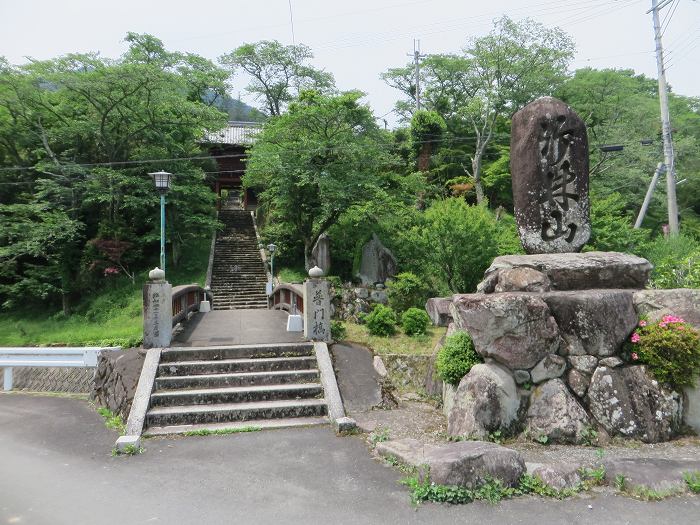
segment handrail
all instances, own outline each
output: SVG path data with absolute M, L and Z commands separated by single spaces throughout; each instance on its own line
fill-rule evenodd
M 304 312 L 303 291 L 303 286 L 299 284 L 281 283 L 274 288 L 270 299 L 270 309 L 284 310 L 292 314 L 300 314 Z
M 214 228 L 210 245 L 210 251 L 209 255 L 207 271 L 205 283 L 205 288 L 209 290 L 211 289 L 211 283 L 213 271 L 213 266 L 216 240 L 218 233 L 216 228 Z M 216 214 L 216 218 L 218 222 L 219 211 L 217 209 Z
M 41 347 L 1 347 L 0 352 L 0 368 L 4 369 L 3 389 L 7 391 L 12 390 L 14 367 L 70 367 L 93 368 L 97 367 L 99 354 L 106 350 L 118 350 L 122 347 L 55 347 L 51 348 Z
M 191 284 L 173 287 L 172 292 L 172 327 L 186 319 L 190 312 L 199 311 L 200 302 L 206 299 L 211 300 L 212 296 L 211 292 L 197 284 Z

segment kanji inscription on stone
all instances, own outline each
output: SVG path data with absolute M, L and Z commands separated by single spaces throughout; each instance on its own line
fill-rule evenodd
M 304 334 L 307 339 L 321 341 L 331 341 L 330 326 L 330 285 L 327 281 L 320 279 L 309 279 L 304 284 Z
M 559 253 L 580 251 L 590 237 L 590 227 L 588 189 L 589 166 L 587 134 L 585 124 L 571 108 L 562 101 L 549 97 L 544 97 L 534 101 L 515 114 L 512 119 L 511 148 L 511 168 L 515 217 L 522 245 L 527 253 Z

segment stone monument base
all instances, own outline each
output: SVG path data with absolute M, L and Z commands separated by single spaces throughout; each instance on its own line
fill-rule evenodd
M 696 292 L 691 290 L 661 291 L 643 290 L 652 268 L 647 260 L 625 254 L 608 252 L 575 253 L 497 257 L 487 271 L 477 293 L 430 299 L 426 307 L 435 323 L 466 331 L 471 335 L 476 350 L 484 359 L 484 363 L 473 367 L 456 389 L 448 417 L 448 433 L 484 439 L 494 432 L 513 435 L 524 433 L 532 439 L 542 442 L 588 444 L 603 436 L 618 436 L 653 442 L 670 440 L 677 432 L 683 420 L 683 394 L 665 388 L 652 378 L 644 367 L 625 360 L 621 347 L 636 327 L 640 315 L 647 315 L 652 304 L 674 312 L 670 299 L 675 296 L 689 318 L 697 317 L 700 302 L 693 302 Z

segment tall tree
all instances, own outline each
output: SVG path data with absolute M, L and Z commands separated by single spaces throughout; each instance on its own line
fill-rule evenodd
M 288 112 L 266 124 L 251 151 L 243 185 L 261 190 L 260 198 L 269 222 L 285 223 L 292 231 L 291 235 L 303 245 L 305 264 L 308 269 L 312 249 L 318 238 L 337 222 L 342 215 L 352 207 L 371 200 L 384 187 L 383 173 L 390 163 L 391 158 L 382 144 L 388 142 L 388 136 L 379 129 L 369 108 L 360 102 L 362 92 L 349 92 L 332 96 L 323 95 L 313 91 L 302 92 L 299 100 L 291 104 Z
M 495 22 L 493 30 L 486 36 L 474 39 L 465 47 L 461 55 L 445 55 L 433 57 L 426 64 L 424 81 L 426 108 L 441 113 L 450 127 L 450 121 L 463 122 L 473 139 L 470 166 L 464 165 L 464 171 L 473 179 L 477 202 L 482 202 L 485 196 L 482 180 L 483 160 L 500 120 L 508 119 L 514 112 L 535 98 L 553 93 L 566 77 L 567 65 L 573 56 L 574 46 L 570 37 L 557 28 L 548 28 L 529 19 L 516 22 L 505 16 Z M 411 92 L 415 90 L 401 68 L 387 71 L 383 79 L 411 97 Z M 396 107 L 400 111 L 412 108 L 404 102 Z
M 8 234 L 0 236 L 0 301 L 13 296 L 17 287 L 30 278 L 43 283 L 43 288 L 34 285 L 30 289 L 59 292 L 68 311 L 68 299 L 75 292 L 81 271 L 86 271 L 95 246 L 130 246 L 129 252 L 118 256 L 126 272 L 127 259 L 142 265 L 158 239 L 157 209 L 158 200 L 146 172 L 164 168 L 176 174 L 173 189 L 169 195 L 169 241 L 175 255 L 181 243 L 210 229 L 215 223 L 211 212 L 215 195 L 205 183 L 203 163 L 186 159 L 202 155 L 199 141 L 206 130 L 215 131 L 225 125 L 226 115 L 211 105 L 223 92 L 227 73 L 201 57 L 166 51 L 161 41 L 151 36 L 129 33 L 126 38 L 129 48 L 123 56 L 113 61 L 93 53 L 75 54 L 16 67 L 0 60 L 0 177 L 2 197 L 0 217 L 17 216 L 25 227 L 4 229 Z M 32 251 L 45 238 L 46 257 L 39 257 Z M 152 164 L 150 159 L 166 159 Z
M 233 51 L 220 57 L 220 61 L 233 75 L 242 70 L 252 78 L 246 90 L 262 101 L 261 109 L 270 116 L 278 116 L 299 93 L 306 89 L 313 89 L 320 92 L 326 92 L 334 88 L 333 75 L 308 64 L 313 55 L 310 48 L 302 44 L 286 46 L 275 40 L 244 44 Z

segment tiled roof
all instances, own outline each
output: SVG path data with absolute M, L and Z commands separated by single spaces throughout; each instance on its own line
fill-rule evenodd
M 227 128 L 222 129 L 221 131 L 205 134 L 203 142 L 213 144 L 249 145 L 255 143 L 255 137 L 263 125 L 258 122 L 248 122 L 230 121 Z

